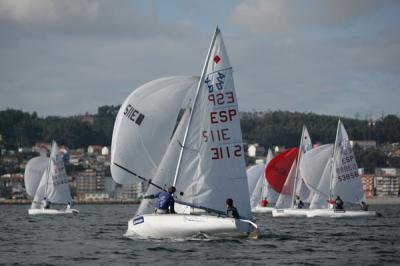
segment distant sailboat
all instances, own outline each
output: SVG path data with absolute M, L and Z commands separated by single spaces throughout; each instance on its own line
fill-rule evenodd
M 28 163 L 26 167 L 24 176 L 26 189 L 28 194 L 33 197 L 33 201 L 31 207 L 28 211 L 29 215 L 46 214 L 75 214 L 79 212 L 78 210 L 69 208 L 72 201 L 72 199 L 65 170 L 63 159 L 60 155 L 57 143 L 53 140 L 51 151 L 50 158 L 44 157 L 36 157 L 31 159 Z M 44 197 L 49 202 L 57 204 L 65 204 L 66 207 L 61 209 L 56 209 L 44 208 L 43 203 Z
M 122 184 L 133 183 L 143 180 L 149 183 L 149 188 L 146 194 L 153 194 L 173 184 L 177 190 L 174 196 L 179 204 L 206 211 L 200 215 L 184 214 L 154 214 L 154 200 L 143 199 L 135 217 L 129 220 L 126 235 L 154 238 L 186 238 L 201 234 L 209 235 L 248 236 L 256 236 L 257 226 L 252 220 L 245 168 L 244 155 L 236 95 L 233 82 L 232 71 L 220 31 L 216 28 L 200 79 L 195 77 L 174 77 L 161 79 L 150 82 L 138 88 L 125 100 L 117 116 L 113 134 L 111 157 L 111 172 L 115 181 Z M 225 202 L 227 198 L 232 198 L 240 214 L 240 219 L 225 217 L 226 211 Z
M 287 177 L 280 194 L 278 200 L 276 204 L 276 209 L 272 213 L 273 217 L 284 217 L 301 216 L 305 217 L 308 209 L 302 208 L 298 208 L 295 204 L 296 197 L 299 196 L 303 203 L 309 197 L 310 191 L 305 185 L 301 177 L 301 173 L 299 170 L 299 163 L 301 160 L 303 155 L 307 152 L 312 149 L 312 143 L 307 129 L 304 125 L 303 127 L 300 144 L 296 159 L 292 164 L 292 168 Z
M 336 210 L 328 206 L 328 201 L 339 195 L 345 203 L 352 204 L 358 204 L 364 200 L 364 196 L 362 186 L 361 179 L 358 173 L 358 168 L 353 151 L 351 147 L 348 135 L 341 121 L 339 119 L 336 136 L 335 145 L 326 145 L 312 153 L 305 155 L 300 165 L 300 169 L 304 175 L 305 181 L 310 188 L 314 188 L 317 192 L 311 204 L 312 209 L 307 213 L 307 217 L 352 217 L 375 216 L 377 215 L 375 211 L 342 210 Z M 314 168 L 310 167 L 315 164 Z
M 274 191 L 268 183 L 267 179 L 265 177 L 265 170 L 269 162 L 272 160 L 273 156 L 272 152 L 269 148 L 268 151 L 265 164 L 263 165 L 255 165 L 247 170 L 247 174 L 249 182 L 249 188 L 251 209 L 253 213 L 262 213 L 271 212 L 275 208 L 270 205 L 275 203 L 278 197 L 278 193 Z M 262 206 L 260 205 L 262 199 L 266 199 L 266 200 L 270 206 Z

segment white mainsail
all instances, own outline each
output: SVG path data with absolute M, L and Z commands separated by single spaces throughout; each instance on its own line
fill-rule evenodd
M 303 156 L 312 149 L 312 143 L 307 128 L 303 126 L 300 144 L 299 147 L 299 152 L 297 158 L 293 163 L 291 170 L 287 178 L 277 201 L 276 206 L 278 208 L 287 208 L 294 207 L 294 201 L 297 194 L 303 201 L 309 197 L 310 191 L 306 188 L 304 186 L 302 178 L 302 173 L 299 169 L 299 165 L 301 161 Z
M 63 159 L 60 154 L 59 149 L 57 143 L 53 140 L 52 147 L 50 158 L 47 167 L 43 174 L 40 182 L 35 193 L 34 199 L 32 203 L 32 208 L 38 208 L 38 203 L 39 205 L 45 196 L 49 202 L 56 203 L 65 204 L 72 201 L 72 199 L 69 187 Z
M 157 168 L 170 142 L 175 127 L 177 122 L 179 111 L 189 99 L 187 97 L 188 93 L 193 92 L 199 81 L 199 77 L 187 76 L 177 76 L 158 79 L 147 83 L 134 90 L 127 98 L 121 106 L 116 119 L 113 132 L 111 151 L 111 171 L 113 179 L 118 183 L 123 184 L 131 184 L 143 181 L 143 179 L 151 179 L 155 176 Z M 134 178 L 131 173 L 136 175 L 139 178 Z M 120 167 L 128 169 L 130 173 Z
M 296 168 L 295 186 L 294 188 L 293 201 L 295 198 L 295 194 L 299 196 L 304 202 L 307 202 L 311 196 L 311 192 L 305 184 L 302 175 L 301 171 L 299 169 L 299 163 L 301 162 L 302 158 L 306 153 L 312 149 L 312 142 L 308 131 L 305 125 L 303 125 L 302 137 L 301 138 L 300 145 L 300 149 L 297 163 Z
M 349 138 L 347 133 L 341 121 L 339 119 L 338 125 L 338 129 L 335 144 L 334 160 L 334 164 L 331 183 L 331 191 L 330 198 L 334 197 L 338 195 L 341 197 L 344 202 L 353 203 L 360 203 L 363 199 L 363 192 L 361 179 L 358 173 L 358 168 L 353 151 L 351 147 Z
M 205 71 L 201 78 L 188 127 L 181 158 L 176 175 L 176 189 L 182 192 L 180 199 L 193 205 L 213 209 L 219 212 L 225 212 L 226 208 L 225 204 L 226 198 L 232 198 L 241 216 L 248 218 L 252 217 L 250 206 L 247 179 L 245 168 L 244 153 L 237 100 L 232 75 L 232 70 L 219 29 L 214 34 L 213 42 L 206 63 Z

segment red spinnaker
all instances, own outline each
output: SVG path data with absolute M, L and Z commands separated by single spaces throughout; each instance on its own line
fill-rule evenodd
M 276 192 L 281 193 L 282 188 L 290 171 L 291 167 L 293 163 L 296 160 L 299 149 L 298 147 L 288 149 L 274 157 L 269 163 L 265 170 L 265 176 L 267 180 L 270 185 Z

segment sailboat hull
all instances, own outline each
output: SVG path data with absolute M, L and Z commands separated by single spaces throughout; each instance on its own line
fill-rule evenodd
M 78 210 L 74 209 L 58 209 L 60 210 L 54 209 L 46 209 L 40 208 L 42 209 L 29 209 L 28 212 L 29 215 L 51 215 L 70 214 L 78 214 L 79 212 Z
M 205 215 L 168 214 L 145 214 L 147 215 L 137 216 L 128 221 L 128 229 L 125 236 L 138 236 L 148 238 L 162 239 L 167 238 L 179 239 L 192 237 L 201 234 L 209 236 L 223 236 L 234 237 L 239 236 L 256 237 L 257 230 L 257 226 L 250 221 L 238 219 Z
M 270 213 L 274 210 L 276 209 L 273 207 L 267 207 L 257 206 L 251 209 L 252 213 Z
M 300 209 L 292 208 L 288 208 L 286 209 L 276 209 L 272 211 L 272 216 L 275 217 L 307 217 L 307 213 L 311 210 L 307 209 Z
M 340 218 L 344 218 L 349 217 L 347 218 L 354 217 L 352 218 L 360 217 L 377 216 L 377 213 L 374 211 L 364 211 L 358 210 L 360 211 L 354 210 L 344 210 L 324 209 L 313 209 L 315 210 L 311 210 L 307 213 L 307 217 L 311 218 L 316 217 L 321 217 Z

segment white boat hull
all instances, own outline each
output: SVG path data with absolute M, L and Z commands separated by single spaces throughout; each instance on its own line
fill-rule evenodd
M 310 210 L 307 214 L 307 217 L 311 218 L 316 217 L 327 217 L 336 218 L 355 217 L 360 217 L 377 216 L 377 214 L 375 211 L 371 211 L 351 210 L 344 210 L 324 209 L 312 209 L 314 210 Z
M 256 206 L 256 207 L 251 209 L 252 213 L 270 213 L 274 210 L 276 209 L 273 207 L 268 207 Z
M 224 217 L 219 217 L 207 215 L 166 214 L 145 214 L 147 215 L 137 216 L 129 220 L 128 224 L 128 228 L 125 236 L 138 236 L 148 238 L 163 239 L 165 238 L 180 239 L 192 237 L 201 234 L 209 236 L 227 236 L 229 237 L 244 236 L 255 238 L 257 237 L 257 225 L 250 221 Z
M 79 212 L 78 210 L 74 209 L 58 209 L 60 210 L 54 209 L 46 209 L 40 208 L 42 209 L 29 209 L 28 212 L 29 215 L 50 215 L 69 214 L 78 214 Z
M 272 216 L 275 217 L 307 217 L 307 213 L 311 210 L 307 209 L 288 208 L 286 209 L 276 209 L 272 211 Z

